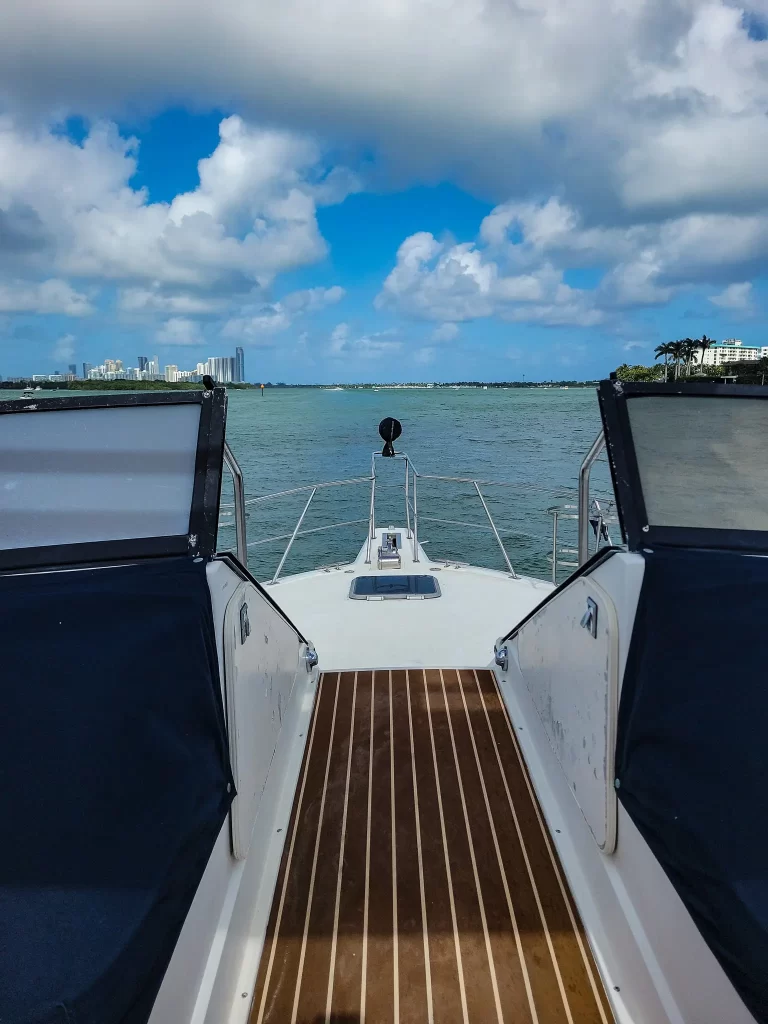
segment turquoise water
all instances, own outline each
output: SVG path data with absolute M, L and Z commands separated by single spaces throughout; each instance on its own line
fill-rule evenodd
M 511 487 L 481 487 L 516 571 L 550 579 L 551 520 L 546 507 L 575 501 L 579 464 L 601 427 L 594 389 L 470 389 L 451 390 L 269 390 L 263 397 L 256 392 L 229 392 L 228 438 L 243 470 L 248 498 L 320 481 L 369 475 L 371 452 L 382 448 L 377 425 L 387 414 L 397 417 L 404 427 L 396 448 L 409 454 L 420 473 L 513 482 Z M 427 522 L 425 516 L 476 523 L 488 523 L 472 485 L 422 480 L 419 485 L 420 540 L 433 558 L 450 558 L 501 569 L 505 564 L 491 533 Z M 354 558 L 365 537 L 365 523 L 297 538 L 283 572 L 291 573 Z M 310 529 L 334 522 L 367 519 L 370 499 L 369 484 L 317 491 L 301 529 Z M 248 508 L 248 542 L 282 534 L 290 534 L 308 497 L 308 492 Z M 404 524 L 403 462 L 377 460 L 377 525 Z M 249 548 L 249 567 L 259 579 L 272 577 L 286 540 Z M 606 466 L 598 463 L 593 472 L 593 491 L 610 494 Z M 221 546 L 235 546 L 231 519 L 222 516 Z M 573 523 L 562 526 L 564 543 L 576 543 Z M 227 478 L 221 501 L 232 501 L 231 484 Z

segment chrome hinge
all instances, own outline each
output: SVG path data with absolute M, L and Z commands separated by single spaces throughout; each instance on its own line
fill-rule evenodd
M 318 664 L 319 659 L 315 649 L 311 644 L 307 644 L 304 656 L 307 671 L 311 672 Z
M 597 634 L 598 607 L 596 602 L 591 598 L 587 598 L 587 607 L 580 621 L 580 626 L 588 630 L 593 638 L 596 638 Z
M 495 664 L 505 672 L 508 670 L 509 664 L 509 653 L 507 645 L 505 644 L 500 647 L 494 646 L 494 658 Z

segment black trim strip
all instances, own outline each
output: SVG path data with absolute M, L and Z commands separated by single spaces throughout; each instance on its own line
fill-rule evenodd
M 264 587 L 239 560 L 233 552 L 223 552 L 215 555 L 212 560 L 225 562 L 229 567 L 244 580 L 250 582 L 296 634 L 300 641 L 308 645 L 310 643 L 281 607 Z
M 557 597 L 573 582 L 580 577 L 590 575 L 596 568 L 615 554 L 625 549 L 618 546 L 606 546 L 596 552 L 552 591 L 514 626 L 510 632 L 501 638 L 497 643 L 503 643 L 513 638 L 525 624 L 547 605 Z
M 53 398 L 20 398 L 0 401 L 0 414 L 70 410 L 75 409 L 123 407 L 151 405 L 201 404 L 207 391 L 158 391 L 134 393 L 119 392 L 95 395 L 76 395 Z
M 39 567 L 71 566 L 77 564 L 129 560 L 151 557 L 165 557 L 189 554 L 189 540 L 186 535 L 170 536 L 89 542 L 0 550 L 0 569 L 25 569 Z

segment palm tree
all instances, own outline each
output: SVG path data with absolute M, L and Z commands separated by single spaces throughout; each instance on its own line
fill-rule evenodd
M 704 333 L 697 343 L 697 349 L 701 351 L 701 365 L 703 368 L 704 361 L 704 357 L 706 350 L 714 344 L 714 339 L 708 338 Z
M 684 347 L 683 355 L 685 362 L 686 375 L 690 376 L 691 368 L 691 364 L 695 356 L 696 351 L 698 347 L 698 342 L 690 338 L 685 338 L 682 343 Z
M 664 358 L 664 378 L 665 382 L 668 381 L 668 364 L 669 358 L 672 354 L 672 343 L 665 343 L 656 347 L 655 352 L 655 359 L 657 360 L 663 356 Z
M 674 359 L 675 367 L 675 381 L 679 378 L 680 363 L 685 355 L 686 346 L 684 341 L 679 340 L 674 342 L 670 343 L 670 353 Z

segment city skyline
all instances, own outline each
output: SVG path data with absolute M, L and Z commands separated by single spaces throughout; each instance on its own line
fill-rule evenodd
M 21 375 L 8 375 L 5 380 L 31 380 L 35 382 L 65 382 L 75 380 L 150 380 L 174 383 L 181 381 L 198 382 L 205 375 L 210 375 L 218 383 L 245 383 L 245 363 L 243 346 L 236 346 L 235 356 L 212 356 L 204 361 L 198 361 L 194 370 L 180 370 L 178 364 L 168 363 L 161 367 L 159 356 L 154 354 L 152 358 L 142 355 L 137 356 L 137 366 L 125 366 L 123 359 L 108 357 L 100 364 L 95 365 L 87 361 L 82 362 L 82 373 L 77 373 L 77 364 L 69 362 L 67 372 L 36 373 Z

